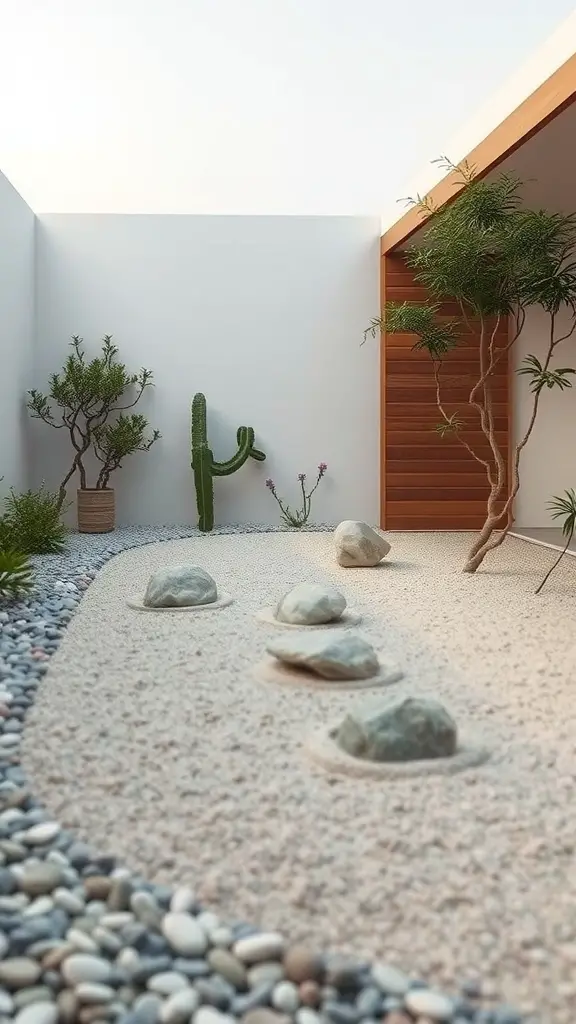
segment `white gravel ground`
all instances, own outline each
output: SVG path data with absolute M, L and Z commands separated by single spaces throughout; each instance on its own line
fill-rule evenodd
M 269 534 L 201 537 L 143 547 L 120 554 L 105 567 L 87 593 L 49 667 L 24 735 L 24 764 L 40 795 L 62 822 L 105 851 L 115 852 L 156 881 L 189 880 L 212 908 L 319 944 L 393 961 L 447 988 L 469 976 L 483 975 L 499 995 L 550 1024 L 573 1024 L 576 1014 L 576 563 L 569 558 L 538 599 L 532 592 L 556 554 L 512 538 L 475 578 L 460 573 L 468 535 L 393 534 L 391 559 L 376 569 L 342 569 L 334 563 L 330 534 Z M 331 777 L 302 757 L 302 735 L 366 697 L 352 692 L 264 687 L 253 679 L 253 665 L 262 659 L 268 631 L 253 614 L 300 581 L 326 581 L 338 585 L 364 618 L 359 630 L 407 673 L 390 695 L 436 696 L 493 754 L 486 765 L 455 776 L 377 782 Z M 154 568 L 188 559 L 205 567 L 236 600 L 230 607 L 200 616 L 142 614 L 126 607 L 126 596 L 142 591 Z

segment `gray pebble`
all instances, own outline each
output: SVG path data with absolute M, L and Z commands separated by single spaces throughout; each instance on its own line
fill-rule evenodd
M 176 971 L 168 971 L 153 975 L 149 980 L 147 986 L 150 991 L 161 996 L 167 997 L 190 987 L 187 979 Z
M 323 1015 L 327 1016 L 334 1024 L 358 1024 L 361 1018 L 360 1014 L 356 1007 L 345 1003 L 337 1002 L 325 1002 L 322 1007 Z
M 217 948 L 212 950 L 207 956 L 207 960 L 210 967 L 216 974 L 220 975 L 240 992 L 247 987 L 247 972 L 245 966 L 231 953 L 226 950 Z
M 41 973 L 41 967 L 36 961 L 23 957 L 14 957 L 0 961 L 0 985 L 4 985 L 9 989 L 19 989 L 29 987 L 35 984 Z
M 58 1008 L 54 1003 L 48 1002 L 38 1002 L 21 1010 L 15 1019 L 14 1024 L 56 1024 L 58 1017 Z
M 187 988 L 169 997 L 162 1007 L 160 1013 L 160 1020 L 161 1024 L 187 1024 L 198 1007 L 199 1002 L 196 992 L 191 988 Z

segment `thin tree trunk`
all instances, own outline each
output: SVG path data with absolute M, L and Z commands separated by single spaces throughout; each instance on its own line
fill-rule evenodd
M 565 546 L 556 560 L 535 591 L 535 595 L 538 595 L 541 591 L 549 578 L 555 570 L 565 555 L 574 535 L 574 529 L 572 529 L 569 534 Z

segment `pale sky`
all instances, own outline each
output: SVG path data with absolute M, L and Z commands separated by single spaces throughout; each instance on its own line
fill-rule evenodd
M 573 10 L 573 0 L 487 0 L 469 4 L 459 0 L 213 0 L 0 0 L 0 168 L 37 212 L 250 213 L 273 214 L 379 214 L 420 167 L 439 154 L 460 125 Z

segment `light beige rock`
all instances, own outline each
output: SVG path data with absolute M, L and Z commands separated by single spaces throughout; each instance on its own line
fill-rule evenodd
M 213 603 L 218 599 L 217 585 L 210 575 L 198 566 L 190 565 L 177 565 L 160 570 L 153 574 L 150 578 L 144 598 L 144 605 L 154 608 L 194 606 Z
M 339 631 L 321 633 L 299 632 L 286 636 L 271 639 L 267 645 L 267 652 L 286 664 L 306 669 L 323 678 L 333 680 L 365 679 L 377 674 L 380 666 L 376 652 L 370 644 L 352 632 Z
M 276 618 L 280 621 L 295 625 L 315 625 L 324 624 L 336 621 L 341 617 L 346 607 L 346 599 L 334 586 L 309 583 L 303 583 L 298 585 L 283 596 L 276 609 Z
M 334 541 L 336 548 L 336 557 L 339 564 L 344 567 L 372 567 L 378 564 L 391 550 L 391 545 L 367 524 L 360 521 L 343 521 L 336 529 L 334 535 Z

